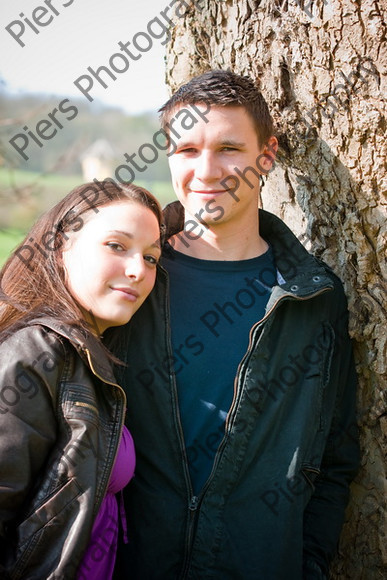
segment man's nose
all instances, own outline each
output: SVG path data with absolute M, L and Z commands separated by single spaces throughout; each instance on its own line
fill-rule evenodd
M 214 152 L 206 151 L 202 151 L 196 160 L 195 171 L 195 176 L 202 181 L 217 180 L 222 177 L 222 171 L 221 166 Z

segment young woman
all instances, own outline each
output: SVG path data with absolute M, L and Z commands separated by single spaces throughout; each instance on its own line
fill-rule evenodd
M 108 580 L 112 577 L 119 530 L 125 535 L 125 520 L 119 492 L 133 476 L 135 461 L 133 442 L 124 424 L 126 402 L 124 392 L 116 383 L 112 368 L 114 358 L 101 343 L 102 334 L 107 328 L 127 323 L 153 289 L 160 252 L 161 209 L 155 198 L 142 188 L 105 182 L 98 186 L 92 183 L 77 187 L 39 220 L 0 272 L 1 291 L 0 300 L 0 578 L 20 579 Z

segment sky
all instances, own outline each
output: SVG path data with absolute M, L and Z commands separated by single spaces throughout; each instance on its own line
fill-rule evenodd
M 164 80 L 164 57 L 167 40 L 166 21 L 160 14 L 169 5 L 167 0 L 14 0 L 2 2 L 0 10 L 2 25 L 0 32 L 0 52 L 1 56 L 0 76 L 8 91 L 17 94 L 29 92 L 38 92 L 53 96 L 74 96 L 95 103 L 100 102 L 121 107 L 129 114 L 138 114 L 145 111 L 155 111 L 168 99 L 168 93 Z M 97 71 L 102 66 L 107 67 L 115 80 L 105 70 Z M 173 15 L 172 9 L 167 14 Z

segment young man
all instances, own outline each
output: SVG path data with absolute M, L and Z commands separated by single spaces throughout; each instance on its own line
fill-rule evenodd
M 126 549 L 127 571 L 119 577 L 140 579 L 289 580 L 326 578 L 330 561 L 335 552 L 348 498 L 348 487 L 359 466 L 355 416 L 355 377 L 350 344 L 347 333 L 347 311 L 342 286 L 331 270 L 308 253 L 284 224 L 272 214 L 259 209 L 260 178 L 271 170 L 277 148 L 267 104 L 251 80 L 226 71 L 213 71 L 195 78 L 178 90 L 162 109 L 162 122 L 170 140 L 169 160 L 174 188 L 179 201 L 166 207 L 166 242 L 155 290 L 126 330 L 125 339 L 139 348 L 128 350 L 122 381 L 128 396 L 128 424 L 135 440 L 137 452 L 136 477 L 126 493 L 130 541 Z

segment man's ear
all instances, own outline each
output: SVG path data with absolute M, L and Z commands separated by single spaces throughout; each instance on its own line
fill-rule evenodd
M 265 145 L 262 153 L 260 157 L 260 166 L 262 167 L 264 174 L 268 174 L 274 167 L 274 164 L 278 148 L 278 141 L 275 136 L 271 136 Z

